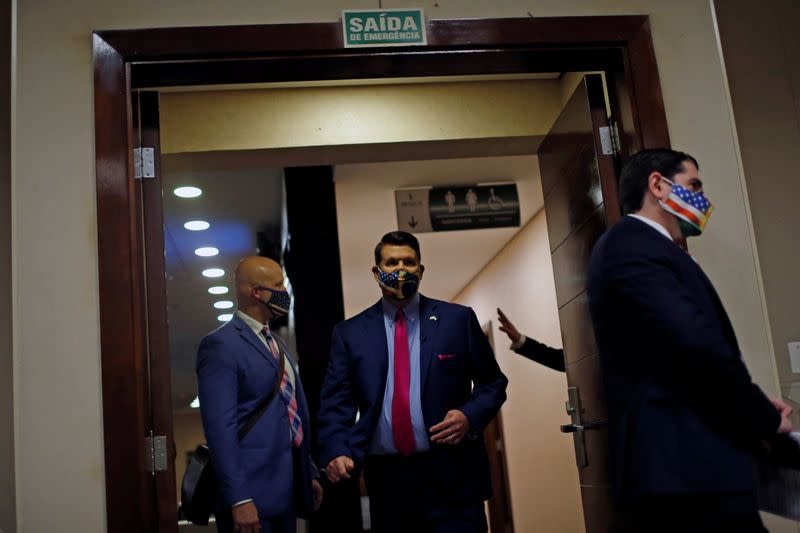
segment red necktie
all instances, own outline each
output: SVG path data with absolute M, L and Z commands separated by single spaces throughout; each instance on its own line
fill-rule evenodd
M 414 452 L 416 446 L 411 419 L 409 398 L 410 384 L 410 364 L 408 330 L 406 319 L 402 310 L 398 310 L 395 320 L 394 339 L 394 386 L 392 406 L 392 427 L 394 444 L 400 454 L 406 456 Z

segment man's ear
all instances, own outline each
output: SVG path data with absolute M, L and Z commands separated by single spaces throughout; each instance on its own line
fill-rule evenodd
M 664 189 L 669 187 L 664 181 L 663 175 L 658 172 L 654 171 L 648 177 L 648 189 L 656 198 L 661 199 L 664 195 Z
M 424 274 L 425 268 L 425 266 L 424 265 L 420 265 L 419 273 L 418 276 L 420 280 L 421 280 Z

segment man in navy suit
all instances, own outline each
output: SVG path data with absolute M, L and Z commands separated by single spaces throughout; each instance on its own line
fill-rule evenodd
M 689 155 L 665 149 L 639 151 L 628 161 L 621 175 L 619 196 L 625 217 L 598 241 L 591 259 L 588 277 L 589 302 L 604 373 L 612 454 L 612 482 L 619 509 L 617 531 L 652 532 L 764 531 L 756 505 L 754 456 L 766 440 L 791 430 L 790 408 L 780 400 L 770 400 L 752 380 L 744 364 L 731 323 L 712 284 L 693 258 L 677 244 L 683 238 L 702 234 L 712 206 L 703 193 L 697 161 Z
M 281 340 L 272 334 L 269 328 L 269 320 L 289 313 L 290 300 L 281 267 L 274 261 L 261 257 L 247 257 L 240 262 L 235 275 L 238 309 L 230 321 L 204 338 L 199 347 L 197 367 L 200 406 L 204 430 L 220 490 L 216 516 L 218 531 L 288 533 L 296 531 L 294 482 L 312 483 L 318 507 L 322 497 L 322 490 L 316 478 L 317 472 L 310 458 L 309 415 L 296 363 Z M 277 393 L 258 421 L 240 442 L 236 434 L 247 418 L 274 389 Z M 296 480 L 294 456 L 311 463 L 305 470 L 314 480 Z M 281 351 L 285 360 L 283 375 L 279 375 Z
M 321 397 L 319 433 L 321 462 L 331 483 L 349 478 L 364 469 L 369 494 L 372 530 L 378 533 L 396 532 L 475 533 L 488 531 L 483 502 L 491 496 L 488 461 L 481 434 L 506 399 L 506 380 L 472 309 L 427 298 L 417 292 L 424 272 L 418 240 L 407 232 L 390 232 L 376 245 L 373 273 L 384 297 L 362 313 L 336 326 L 333 333 L 330 362 Z

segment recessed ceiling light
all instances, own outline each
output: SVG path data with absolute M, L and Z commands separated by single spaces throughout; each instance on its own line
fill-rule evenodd
M 200 404 L 199 397 L 195 397 L 195 399 L 190 402 L 190 407 L 194 409 L 196 409 L 200 407 Z
M 229 291 L 228 287 L 222 286 L 216 286 L 208 288 L 208 291 L 210 294 L 217 295 L 227 294 Z
M 211 268 L 202 271 L 202 275 L 208 278 L 216 278 L 224 276 L 225 274 L 224 270 L 219 268 Z
M 191 220 L 193 221 L 188 221 L 184 224 L 184 228 L 191 231 L 201 231 L 206 230 L 211 226 L 207 221 L 199 220 Z
M 196 249 L 194 253 L 198 256 L 203 257 L 210 257 L 215 256 L 219 254 L 219 250 L 214 247 L 203 247 Z
M 217 317 L 217 319 L 221 322 L 227 322 L 231 320 L 233 318 L 233 314 L 222 314 Z
M 233 303 L 232 301 L 218 301 L 213 304 L 213 307 L 217 309 L 228 309 L 232 308 L 234 304 Z
M 176 196 L 183 198 L 194 198 L 198 197 L 202 194 L 202 190 L 196 187 L 190 186 L 186 186 L 184 187 L 178 187 L 173 191 Z

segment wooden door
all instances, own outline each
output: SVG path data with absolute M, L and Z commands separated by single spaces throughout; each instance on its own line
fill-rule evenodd
M 608 471 L 606 413 L 600 362 L 589 313 L 586 289 L 586 275 L 592 247 L 605 229 L 619 219 L 620 212 L 616 194 L 617 182 L 614 157 L 607 141 L 610 137 L 609 123 L 603 81 L 600 75 L 588 75 L 578 86 L 540 147 L 538 152 L 562 337 L 567 368 L 567 409 L 574 422 L 561 429 L 573 433 L 587 533 L 599 533 L 607 531 L 612 518 Z
M 483 436 L 489 460 L 492 492 L 492 496 L 488 503 L 489 527 L 491 533 L 514 533 L 514 528 L 509 480 L 505 446 L 502 413 L 498 412 L 496 416 L 485 429 Z M 487 337 L 494 353 L 494 347 L 492 322 L 490 321 L 482 326 L 483 332 Z
M 142 277 L 144 284 L 144 329 L 145 363 L 147 367 L 148 408 L 144 450 L 146 467 L 142 475 L 152 483 L 153 511 L 152 530 L 166 533 L 178 531 L 178 505 L 175 487 L 176 461 L 171 394 L 171 366 L 167 322 L 167 301 L 163 210 L 162 206 L 163 178 L 161 163 L 159 119 L 159 97 L 157 92 L 139 92 L 133 95 L 134 125 L 134 144 L 140 152 L 135 158 L 138 219 L 137 223 L 138 237 L 143 254 Z
M 141 92 L 134 95 L 134 145 L 143 151 L 142 179 L 136 180 L 138 246 L 144 251 L 142 259 L 144 340 L 147 387 L 145 437 L 155 444 L 153 449 L 146 447 L 146 465 L 140 473 L 147 486 L 147 531 L 171 532 L 186 531 L 216 531 L 214 524 L 207 528 L 193 527 L 180 517 L 179 484 L 187 463 L 187 444 L 193 447 L 203 441 L 198 410 L 189 412 L 175 405 L 186 388 L 187 366 L 193 369 L 198 337 L 194 338 L 187 358 L 186 333 L 187 307 L 196 304 L 194 300 L 181 303 L 176 297 L 177 283 L 184 283 L 175 264 L 181 262 L 181 250 L 193 249 L 192 242 L 213 245 L 215 237 L 199 240 L 175 236 L 176 214 L 172 188 L 177 184 L 175 167 L 163 172 L 160 150 L 158 92 Z M 327 363 L 332 327 L 344 318 L 342 286 L 319 278 L 315 270 L 307 267 L 315 254 L 323 253 L 338 270 L 339 257 L 332 167 L 296 167 L 284 169 L 288 225 L 292 246 L 284 255 L 286 268 L 293 283 L 294 323 L 297 345 L 294 355 L 299 358 L 314 429 L 319 395 Z M 326 504 L 309 524 L 308 531 L 316 532 L 362 531 L 357 480 L 335 487 L 326 487 Z M 280 261 L 282 252 L 273 235 L 259 235 L 258 253 Z M 203 204 L 192 209 L 192 213 L 209 212 L 214 201 L 209 195 Z M 208 283 L 226 285 L 227 277 Z M 254 236 L 258 234 L 257 228 L 249 228 Z M 306 196 L 310 186 L 315 195 Z M 210 180 L 202 185 L 211 188 Z M 335 270 L 332 278 L 340 279 Z M 217 240 L 225 234 L 216 234 Z

